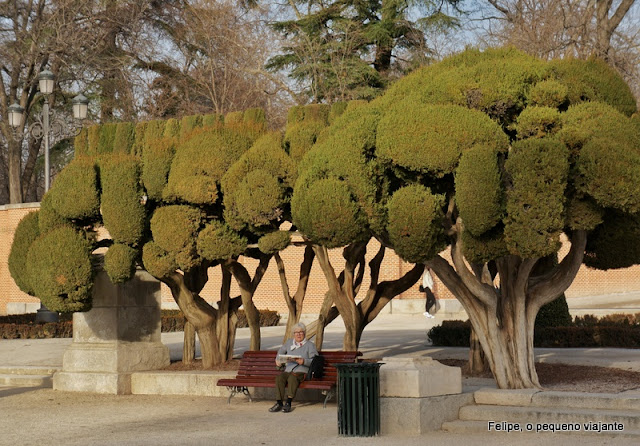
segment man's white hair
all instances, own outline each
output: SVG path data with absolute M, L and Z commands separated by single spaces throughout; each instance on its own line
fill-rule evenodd
M 300 322 L 294 325 L 292 329 L 292 332 L 295 332 L 298 328 L 306 334 L 306 326 L 304 323 Z

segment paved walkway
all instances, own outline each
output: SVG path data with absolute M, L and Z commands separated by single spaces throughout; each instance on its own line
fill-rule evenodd
M 442 323 L 435 319 L 426 319 L 421 315 L 381 315 L 365 329 L 359 349 L 369 358 L 382 358 L 386 356 L 427 356 L 437 359 L 468 359 L 468 349 L 461 347 L 434 347 L 428 344 L 426 334 L 431 327 Z M 536 352 L 536 360 L 542 362 L 613 367 L 640 372 L 640 350 L 634 349 L 602 348 L 574 348 L 570 349 L 538 348 Z M 71 344 L 71 339 L 50 339 L 34 340 L 0 340 L 0 366 L 23 366 L 28 365 L 61 367 L 64 350 Z M 342 322 L 338 319 L 328 326 L 325 333 L 324 350 L 341 349 L 344 330 Z M 262 349 L 276 349 L 281 345 L 284 332 L 284 326 L 266 327 L 262 329 Z M 181 360 L 183 333 L 162 333 L 162 342 L 169 347 L 172 360 Z M 238 329 L 235 352 L 238 355 L 249 348 L 249 329 Z
M 0 445 L 151 445 L 238 445 L 281 445 L 285 444 L 324 445 L 439 445 L 452 444 L 477 445 L 532 445 L 579 444 L 583 446 L 636 444 L 637 440 L 620 437 L 552 434 L 456 434 L 436 432 L 418 436 L 393 435 L 374 438 L 338 438 L 335 402 L 322 410 L 322 403 L 298 404 L 291 414 L 272 414 L 267 411 L 271 401 L 250 402 L 240 398 L 228 407 L 225 398 L 135 395 L 123 396 L 100 395 L 54 391 L 50 389 L 0 388 Z M 393 355 L 430 356 L 434 358 L 467 358 L 467 348 L 440 348 L 426 345 L 426 330 L 438 321 L 407 315 L 383 315 L 366 329 L 361 344 L 361 349 L 367 357 L 380 358 Z M 70 339 L 45 340 L 0 340 L 0 366 L 61 366 L 63 353 L 70 343 Z M 610 366 L 640 371 L 640 351 L 620 349 L 538 349 L 538 360 L 576 364 Z M 339 320 L 327 327 L 324 349 L 340 349 L 344 330 Z M 263 329 L 263 349 L 276 348 L 282 342 L 283 326 Z M 177 359 L 181 356 L 182 332 L 162 335 L 162 340 L 170 349 L 172 358 Z M 238 335 L 236 354 L 248 348 L 248 329 L 240 329 Z

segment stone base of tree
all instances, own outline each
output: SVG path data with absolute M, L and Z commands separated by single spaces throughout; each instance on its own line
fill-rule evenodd
M 75 391 L 110 394 L 131 394 L 131 373 L 139 371 L 160 369 L 170 365 L 169 349 L 161 343 L 160 318 L 160 283 L 146 272 L 138 271 L 133 279 L 122 285 L 113 285 L 104 271 L 97 274 L 93 290 L 93 308 L 88 313 L 74 313 L 73 342 L 63 356 L 63 370 L 54 375 L 53 383 L 56 390 Z
M 462 377 L 460 368 L 446 366 L 430 358 L 403 358 L 389 357 L 382 360 L 383 364 L 380 369 L 380 396 L 381 434 L 417 434 L 440 429 L 443 422 L 457 419 L 459 407 L 473 402 L 473 394 L 462 394 Z

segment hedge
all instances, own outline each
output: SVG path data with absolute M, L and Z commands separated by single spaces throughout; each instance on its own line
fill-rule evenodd
M 0 316 L 0 339 L 33 339 L 56 338 L 71 338 L 73 330 L 72 314 L 60 314 L 60 322 L 40 323 L 35 322 L 35 313 L 28 314 Z M 183 330 L 185 321 L 184 317 L 179 310 L 162 310 L 161 315 L 161 332 L 174 332 Z M 266 310 L 260 310 L 260 326 L 276 326 L 279 324 L 281 317 L 276 311 Z M 238 315 L 238 328 L 242 328 L 249 327 L 243 310 L 239 310 Z
M 534 346 L 545 348 L 577 348 L 584 347 L 588 348 L 599 347 L 632 348 L 640 348 L 640 313 L 633 315 L 615 315 L 605 316 L 599 319 L 593 316 L 576 317 L 575 321 L 573 326 L 557 327 L 537 327 L 534 334 Z M 454 320 L 456 321 L 443 321 L 442 325 L 436 326 L 429 330 L 428 335 L 434 346 L 469 347 L 469 341 L 471 326 L 469 321 Z

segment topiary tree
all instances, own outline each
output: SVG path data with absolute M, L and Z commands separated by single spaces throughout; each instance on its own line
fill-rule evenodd
M 357 102 L 353 107 L 348 107 L 319 138 L 317 142 L 301 162 L 292 200 L 292 211 L 294 224 L 313 244 L 313 249 L 327 281 L 329 289 L 320 313 L 316 331 L 316 345 L 320 348 L 323 342 L 323 328 L 339 314 L 345 323 L 344 349 L 356 350 L 364 329 L 392 298 L 411 287 L 420 277 L 424 267 L 417 265 L 399 280 L 379 282 L 380 269 L 386 249 L 383 245 L 369 263 L 371 284 L 364 298 L 358 303 L 355 299 L 363 280 L 366 262 L 365 257 L 367 245 L 375 233 L 376 223 L 382 219 L 383 209 L 377 201 L 380 163 L 370 158 L 371 150 L 375 144 L 375 130 L 382 114 L 377 110 Z M 345 261 L 343 271 L 337 274 L 329 259 L 328 249 L 344 246 L 343 255 Z
M 156 120 L 136 126 L 130 154 L 114 147 L 111 153 L 101 153 L 97 148 L 100 142 L 101 129 L 94 130 L 93 146 L 86 150 L 100 157 L 79 157 L 64 170 L 44 198 L 39 211 L 30 215 L 19 225 L 11 255 L 12 273 L 22 289 L 41 298 L 49 308 L 61 312 L 89 310 L 91 306 L 91 287 L 93 283 L 92 252 L 99 247 L 108 247 L 104 259 L 104 268 L 114 284 L 129 280 L 139 266 L 168 285 L 177 304 L 200 339 L 204 368 L 232 358 L 238 307 L 244 306 L 252 335 L 251 348 L 260 349 L 259 313 L 251 300 L 274 252 L 285 247 L 289 241 L 288 234 L 280 234 L 279 227 L 289 213 L 289 199 L 295 179 L 295 165 L 285 151 L 279 135 L 266 133 L 264 114 L 254 110 L 246 115 L 236 113 L 231 123 L 213 122 L 208 128 L 192 128 L 187 138 L 178 140 L 175 135 L 185 130 L 191 120 L 173 121 L 168 125 Z M 212 266 L 221 268 L 223 281 L 219 302 L 215 308 L 199 296 Z M 259 263 L 253 278 L 239 260 L 241 256 L 258 258 Z M 233 277 L 238 283 L 242 294 L 236 298 L 229 295 Z M 108 236 L 95 237 L 99 228 L 107 229 Z
M 344 283 L 334 275 L 324 252 L 327 248 L 344 246 L 349 265 L 357 246 L 373 236 L 408 262 L 429 266 L 464 306 L 500 389 L 539 387 L 533 356 L 533 327 L 540 308 L 560 296 L 572 282 L 581 264 L 602 268 L 627 267 L 640 262 L 638 224 L 640 189 L 640 130 L 631 115 L 635 110 L 632 94 L 616 73 L 599 62 L 570 60 L 547 63 L 510 49 L 470 50 L 434 65 L 418 70 L 392 86 L 385 95 L 367 105 L 356 107 L 337 118 L 303 159 L 292 201 L 294 224 L 320 248 L 316 251 L 334 294 L 335 304 L 348 325 L 344 348 L 357 346 L 359 322 L 367 312 L 353 301 L 355 290 L 353 275 L 345 274 Z M 571 247 L 559 263 L 556 258 L 564 235 Z M 439 254 L 448 245 L 451 249 L 451 263 Z

